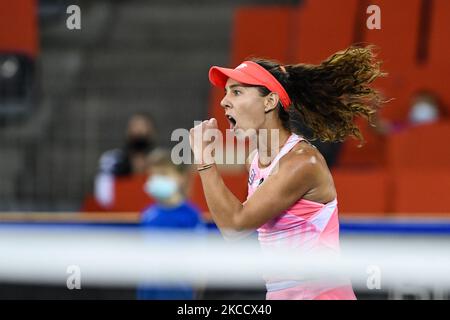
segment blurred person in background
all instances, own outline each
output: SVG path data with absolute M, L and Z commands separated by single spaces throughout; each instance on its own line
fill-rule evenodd
M 409 125 L 413 126 L 432 123 L 440 120 L 442 115 L 440 110 L 441 108 L 437 96 L 430 92 L 424 92 L 417 93 L 413 99 L 412 105 L 408 115 Z
M 156 149 L 148 155 L 147 164 L 147 171 L 149 175 L 148 179 L 144 187 L 149 196 L 156 200 L 156 203 L 145 209 L 142 214 L 141 219 L 141 225 L 144 232 L 160 231 L 174 231 L 191 232 L 195 234 L 203 234 L 206 230 L 206 226 L 202 220 L 200 210 L 187 200 L 187 193 L 191 171 L 189 166 L 184 164 L 176 165 L 172 162 L 169 150 L 160 149 Z M 176 299 L 195 299 L 199 293 L 191 285 L 182 283 L 175 285 L 139 285 L 137 292 L 137 299 L 163 299 L 167 300 Z
M 407 117 L 402 121 L 390 121 L 377 117 L 376 120 L 376 126 L 374 128 L 378 134 L 385 135 L 402 131 L 416 126 L 434 123 L 442 120 L 446 118 L 441 104 L 438 97 L 432 92 L 423 90 L 414 94 L 411 100 L 411 105 Z
M 99 162 L 99 168 L 95 180 L 95 184 L 94 191 L 96 200 L 102 207 L 107 208 L 113 205 L 114 201 L 114 179 L 117 177 L 131 176 L 137 174 L 145 174 L 146 170 L 146 155 L 155 148 L 155 138 L 156 132 L 153 119 L 148 113 L 134 113 L 128 120 L 126 132 L 126 138 L 124 146 L 121 148 L 105 151 L 101 156 Z

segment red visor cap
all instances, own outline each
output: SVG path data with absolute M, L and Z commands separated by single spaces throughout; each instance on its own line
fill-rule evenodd
M 274 92 L 278 93 L 283 106 L 286 110 L 290 105 L 291 101 L 287 93 L 283 87 L 270 72 L 258 64 L 252 61 L 245 61 L 234 69 L 215 66 L 211 67 L 209 71 L 209 81 L 215 86 L 224 88 L 229 77 L 230 78 L 244 84 L 255 85 L 260 85 L 265 87 Z

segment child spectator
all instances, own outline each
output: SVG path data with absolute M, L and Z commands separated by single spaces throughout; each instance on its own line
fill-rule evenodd
M 199 211 L 193 204 L 186 200 L 186 196 L 189 179 L 190 168 L 186 164 L 176 165 L 171 161 L 170 152 L 161 149 L 157 149 L 148 156 L 148 167 L 149 177 L 145 187 L 147 193 L 157 202 L 144 210 L 141 219 L 141 224 L 145 232 L 160 231 L 164 230 L 171 231 L 179 231 L 196 233 L 200 233 L 206 230 Z M 180 284 L 174 285 L 142 285 L 138 287 L 137 299 L 194 299 L 196 294 L 194 289 L 190 284 Z

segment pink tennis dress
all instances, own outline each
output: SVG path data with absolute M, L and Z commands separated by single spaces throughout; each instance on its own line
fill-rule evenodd
M 299 199 L 296 203 L 276 217 L 266 223 L 258 229 L 258 239 L 263 250 L 271 250 L 279 248 L 295 251 L 309 252 L 325 248 L 329 251 L 339 253 L 339 227 L 337 201 L 336 199 L 326 204 L 319 203 L 303 199 Z M 316 299 L 320 300 L 329 299 L 352 300 L 356 299 L 350 281 L 346 279 L 340 279 L 336 281 L 306 280 L 269 278 L 265 277 L 267 292 L 266 299 L 271 300 L 309 300 Z M 270 174 L 280 159 L 292 149 L 296 144 L 304 139 L 296 134 L 292 134 L 270 165 L 264 169 L 259 169 L 259 156 L 257 152 L 253 159 L 249 172 L 248 189 L 248 200 L 258 187 Z

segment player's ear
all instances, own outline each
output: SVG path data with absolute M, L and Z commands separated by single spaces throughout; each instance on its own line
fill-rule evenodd
M 264 103 L 265 109 L 265 113 L 268 113 L 275 109 L 278 104 L 279 100 L 279 97 L 277 93 L 273 92 L 270 92 L 265 98 Z

